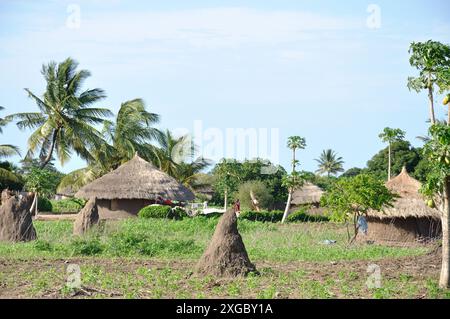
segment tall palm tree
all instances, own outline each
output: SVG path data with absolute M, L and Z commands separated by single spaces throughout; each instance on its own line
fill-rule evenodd
M 9 157 L 15 155 L 19 155 L 20 157 L 20 153 L 19 148 L 13 145 L 7 144 L 1 144 L 0 147 L 0 158 Z M 3 132 L 3 127 L 7 125 L 10 121 L 9 119 L 5 118 L 0 118 L 0 134 L 4 133 Z M 0 111 L 4 111 L 4 107 L 0 106 Z
M 383 132 L 379 134 L 379 137 L 383 142 L 388 143 L 388 180 L 392 179 L 391 178 L 391 164 L 392 160 L 391 147 L 393 142 L 403 140 L 405 135 L 405 132 L 400 129 L 394 129 L 387 127 L 385 128 L 384 128 Z
M 78 63 L 70 57 L 58 64 L 52 62 L 42 67 L 42 74 L 46 81 L 46 89 L 41 99 L 27 88 L 25 90 L 31 99 L 35 101 L 40 112 L 19 113 L 8 116 L 9 120 L 18 120 L 17 125 L 20 129 L 30 129 L 34 130 L 28 141 L 28 150 L 27 157 L 33 157 L 38 150 L 41 161 L 41 167 L 45 167 L 52 159 L 55 152 L 61 164 L 67 163 L 73 151 L 83 159 L 92 160 L 90 149 L 99 149 L 103 141 L 101 134 L 94 126 L 105 122 L 105 118 L 113 114 L 107 109 L 90 107 L 95 103 L 106 97 L 104 91 L 98 88 L 82 91 L 82 86 L 85 80 L 90 76 L 90 72 L 86 70 L 77 71 Z
M 303 181 L 302 176 L 296 172 L 296 168 L 298 161 L 296 158 L 296 149 L 304 149 L 306 146 L 306 141 L 303 137 L 297 136 L 292 136 L 288 138 L 287 147 L 292 150 L 293 154 L 292 163 L 292 174 L 284 178 L 283 184 L 287 187 L 288 191 L 288 197 L 285 209 L 282 220 L 283 224 L 287 219 L 291 203 L 293 192 L 298 188 L 302 186 Z
M 321 174 L 319 175 L 325 174 L 329 177 L 338 173 L 344 171 L 343 166 L 344 162 L 342 157 L 338 157 L 336 152 L 331 149 L 326 149 L 328 150 L 323 150 L 319 158 L 314 160 L 319 163 L 316 173 Z
M 185 159 L 189 157 L 193 154 L 193 146 L 190 137 L 187 135 L 176 137 L 168 130 L 166 130 L 160 143 L 160 147 L 157 151 L 157 162 L 160 169 L 171 176 L 176 178 L 178 174 L 178 168 L 180 163 L 184 162 Z
M 88 161 L 88 166 L 70 173 L 63 178 L 58 188 L 58 191 L 67 190 L 69 187 L 72 192 L 77 190 L 90 182 L 115 169 L 122 164 L 132 159 L 136 152 L 143 158 L 152 162 L 157 163 L 157 148 L 151 144 L 154 140 L 160 142 L 162 139 L 162 133 L 153 126 L 159 122 L 159 115 L 154 113 L 148 112 L 142 99 L 134 99 L 121 104 L 120 108 L 114 122 L 109 121 L 105 121 L 103 130 L 102 131 L 105 141 L 99 148 L 90 150 L 92 160 Z

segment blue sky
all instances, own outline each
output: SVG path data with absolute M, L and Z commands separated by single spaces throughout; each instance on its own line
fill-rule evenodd
M 298 1 L 122 1 L 118 0 L 70 1 L 3 1 L 0 5 L 0 104 L 6 108 L 5 113 L 32 111 L 38 109 L 23 91 L 25 87 L 41 95 L 45 84 L 40 73 L 41 65 L 52 60 L 61 61 L 69 56 L 79 61 L 80 67 L 92 71 L 92 77 L 86 82 L 86 88 L 100 87 L 107 91 L 108 98 L 98 105 L 117 111 L 121 102 L 139 97 L 145 100 L 150 110 L 161 115 L 161 128 L 194 130 L 194 122 L 200 120 L 206 132 L 224 132 L 228 129 L 278 129 L 279 141 L 269 147 L 276 148 L 280 163 L 288 168 L 290 153 L 285 147 L 287 136 L 300 135 L 306 138 L 307 148 L 298 153 L 302 169 L 315 170 L 317 157 L 323 149 L 332 148 L 345 159 L 345 168 L 364 166 L 367 160 L 383 146 L 377 136 L 385 126 L 398 127 L 407 132 L 407 138 L 415 145 L 421 145 L 415 137 L 426 133 L 428 112 L 426 95 L 407 91 L 406 78 L 416 73 L 408 64 L 408 49 L 410 42 L 431 39 L 450 43 L 449 1 L 444 0 L 416 1 Z M 17 144 L 25 154 L 29 131 L 21 132 L 13 125 L 9 125 L 0 139 L 0 143 Z M 370 28 L 366 21 L 374 14 L 368 8 L 373 3 L 380 9 L 380 28 Z M 67 173 L 85 164 L 75 157 L 61 169 Z M 73 14 L 71 3 L 80 10 L 79 27 L 69 27 Z M 208 136 L 197 137 L 208 148 Z M 444 118 L 445 109 L 438 105 L 437 113 Z

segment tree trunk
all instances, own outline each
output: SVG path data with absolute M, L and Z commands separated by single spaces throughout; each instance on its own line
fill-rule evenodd
M 448 103 L 449 105 L 448 110 L 448 114 L 447 125 L 450 126 L 450 102 Z
M 450 176 L 447 176 L 444 185 L 444 208 L 442 212 L 441 222 L 442 224 L 442 262 L 440 278 L 439 284 L 440 288 L 446 289 L 450 287 L 450 251 L 449 253 L 450 245 L 449 230 L 450 226 L 449 211 L 450 207 L 449 203 L 450 195 Z
M 228 203 L 228 193 L 227 189 L 225 189 L 224 194 L 224 210 L 227 211 Z
M 428 88 L 429 105 L 430 111 L 430 120 L 432 125 L 436 124 L 435 123 L 434 103 L 433 90 L 433 86 L 431 82 L 431 75 L 429 75 Z
M 293 152 L 293 157 L 292 168 L 292 172 L 295 172 L 296 164 L 296 152 L 295 154 L 296 149 L 294 147 Z
M 282 222 L 283 224 L 286 220 L 288 216 L 289 210 L 291 205 L 292 195 L 292 190 L 289 190 L 289 193 L 285 209 L 282 220 Z
M 30 208 L 30 212 L 33 216 L 33 212 L 36 217 L 38 213 L 38 194 L 39 193 L 35 192 L 34 197 L 32 204 Z
M 391 143 L 389 143 L 388 150 L 388 182 L 391 178 Z
M 53 132 L 52 141 L 50 147 L 49 152 L 44 160 L 41 165 L 41 168 L 45 168 L 45 167 L 51 160 L 53 156 L 54 148 L 55 150 L 56 141 L 58 133 L 58 130 L 56 130 Z

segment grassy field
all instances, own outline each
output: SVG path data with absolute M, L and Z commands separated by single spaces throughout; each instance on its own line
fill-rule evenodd
M 72 223 L 68 221 L 46 222 L 35 222 L 39 239 L 33 242 L 12 244 L 0 242 L 0 297 L 63 297 L 178 298 L 242 297 L 255 298 L 450 298 L 450 292 L 438 289 L 436 284 L 439 271 L 439 257 L 433 246 L 399 247 L 361 244 L 346 247 L 346 229 L 342 225 L 331 223 L 278 224 L 240 221 L 239 228 L 251 259 L 260 271 L 260 275 L 252 274 L 248 278 L 220 279 L 209 277 L 197 277 L 191 274 L 196 262 L 206 247 L 217 222 L 215 218 L 196 218 L 179 221 L 133 219 L 117 222 L 108 222 L 83 238 L 72 237 Z M 68 264 L 80 265 L 83 290 L 77 294 L 66 286 L 66 268 Z M 382 288 L 368 289 L 366 283 L 368 277 L 367 268 L 371 263 L 380 266 L 382 278 Z M 338 240 L 336 245 L 322 245 L 324 239 Z

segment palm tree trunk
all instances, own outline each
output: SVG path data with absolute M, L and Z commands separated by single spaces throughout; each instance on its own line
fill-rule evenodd
M 55 150 L 56 141 L 58 133 L 58 130 L 53 131 L 52 140 L 50 147 L 49 152 L 44 160 L 41 165 L 41 168 L 45 168 L 45 167 L 51 160 L 53 156 L 54 148 Z
M 286 219 L 287 219 L 291 204 L 292 196 L 292 190 L 289 190 L 288 198 L 287 201 L 285 209 L 282 220 L 282 223 L 285 223 Z
M 428 94 L 429 100 L 430 116 L 430 120 L 432 125 L 436 124 L 435 123 L 434 103 L 433 91 L 433 87 L 431 81 L 431 75 L 429 75 L 428 82 Z
M 391 178 L 391 143 L 389 143 L 388 150 L 388 182 Z
M 444 185 L 444 208 L 442 212 L 441 222 L 442 224 L 442 262 L 440 278 L 439 285 L 441 288 L 446 289 L 450 287 L 450 237 L 449 239 L 450 220 L 449 215 L 450 205 L 449 201 L 450 197 L 450 176 L 446 178 Z
M 450 102 L 448 103 L 449 105 L 448 110 L 448 114 L 447 125 L 450 126 Z

